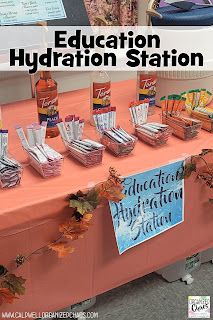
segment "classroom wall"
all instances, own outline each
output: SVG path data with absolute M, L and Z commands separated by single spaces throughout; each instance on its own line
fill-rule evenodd
M 19 101 L 31 98 L 31 92 L 30 79 L 28 74 L 24 72 L 2 72 L 0 75 L 0 104 L 11 103 L 9 102 Z M 82 88 L 89 87 L 90 83 L 90 72 L 62 72 L 52 72 L 54 79 L 58 82 L 59 88 L 59 92 L 66 92 Z M 132 72 L 109 72 L 112 82 L 115 82 L 129 79 L 136 78 L 136 73 Z
M 31 98 L 31 93 L 30 80 L 29 75 L 25 72 L 0 72 L 0 104 L 27 99 Z M 89 21 L 83 0 L 63 0 L 67 15 L 67 19 L 51 21 L 47 23 L 50 25 L 89 25 Z M 89 79 L 90 77 L 88 72 L 54 72 L 53 76 L 59 84 L 59 91 L 64 92 L 90 86 L 89 85 L 90 81 Z M 148 0 L 138 0 L 138 17 L 139 25 L 146 25 L 146 13 L 145 15 Z M 135 72 L 111 72 L 110 74 L 113 81 L 119 81 L 136 77 Z
M 146 25 L 146 12 L 148 1 L 149 0 L 138 0 L 138 25 Z

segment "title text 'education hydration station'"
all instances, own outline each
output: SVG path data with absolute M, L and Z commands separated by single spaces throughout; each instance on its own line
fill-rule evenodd
M 157 68 L 158 70 L 167 69 L 185 70 L 186 69 L 196 70 L 200 68 L 205 68 L 206 61 L 209 61 L 208 49 L 197 49 L 197 39 L 195 42 L 195 35 L 194 30 L 185 32 L 189 35 L 186 38 L 183 31 L 165 31 L 146 28 L 147 29 L 140 28 L 136 29 L 132 28 L 114 28 L 101 31 L 95 32 L 92 28 L 87 30 L 84 28 L 78 27 L 69 31 L 61 27 L 57 29 L 48 29 L 42 37 L 41 44 L 38 37 L 37 46 L 23 46 L 10 48 L 9 53 L 9 64 L 11 68 L 21 68 L 29 71 L 29 73 L 34 73 L 43 68 L 52 68 L 55 70 L 93 70 L 97 69 L 118 70 L 126 70 L 126 71 Z M 188 46 L 184 45 L 188 38 Z M 177 40 L 181 37 L 182 41 Z

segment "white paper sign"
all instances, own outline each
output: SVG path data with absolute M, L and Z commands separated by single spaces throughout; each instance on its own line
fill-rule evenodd
M 66 18 L 66 14 L 62 0 L 0 0 L 0 25 L 6 25 L 25 24 L 34 23 L 34 22 L 50 20 L 61 19 Z

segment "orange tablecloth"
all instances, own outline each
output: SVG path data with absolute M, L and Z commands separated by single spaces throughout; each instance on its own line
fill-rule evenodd
M 12 305 L 5 305 L 0 307 L 0 311 L 53 311 L 96 295 L 151 272 L 185 257 L 213 246 L 213 226 L 212 205 L 207 202 L 211 192 L 200 183 L 191 178 L 185 182 L 185 222 L 119 256 L 117 248 L 109 209 L 107 204 L 97 210 L 94 220 L 94 224 L 84 238 L 75 243 L 76 252 L 63 260 L 58 259 L 52 252 L 36 256 L 19 270 L 19 274 L 27 279 L 27 290 L 25 295 Z M 172 137 L 167 145 L 157 150 L 138 141 L 135 151 L 129 157 L 118 159 L 105 152 L 102 166 L 86 169 L 72 159 L 65 158 L 62 176 L 44 181 L 30 166 L 25 168 L 21 186 L 12 190 L 1 190 L 0 195 L 0 249 L 1 255 L 0 264 L 6 264 L 19 254 L 27 254 L 54 239 L 58 229 L 58 224 L 69 212 L 65 199 L 68 194 L 87 187 L 92 184 L 107 179 L 109 166 L 113 166 L 124 176 L 166 164 L 187 154 L 196 154 L 203 148 L 213 148 L 213 135 L 202 130 L 198 138 L 187 142 Z M 15 133 L 14 126 L 17 123 L 24 126 L 37 120 L 35 100 L 30 100 L 4 106 L 2 111 L 4 127 L 10 129 L 9 144 L 10 153 L 19 161 L 26 161 L 26 156 Z M 112 97 L 118 111 L 118 123 L 130 132 L 132 132 L 128 110 L 128 103 L 135 98 L 135 81 L 126 81 L 113 84 Z M 89 119 L 89 90 L 85 89 L 60 95 L 60 108 L 62 117 L 68 114 L 77 114 L 86 119 Z M 64 153 L 65 149 L 60 137 L 47 141 L 58 151 Z M 87 124 L 85 130 L 86 135 L 92 138 L 95 134 L 94 128 Z M 153 120 L 160 120 L 160 112 L 158 108 Z

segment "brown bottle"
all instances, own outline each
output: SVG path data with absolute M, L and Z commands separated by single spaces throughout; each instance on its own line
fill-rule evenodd
M 57 83 L 56 81 L 52 79 L 50 71 L 44 71 L 40 72 L 40 78 L 36 84 L 36 93 L 37 101 L 38 115 L 39 123 L 42 123 L 43 121 L 47 122 L 47 127 L 46 136 L 47 138 L 51 138 L 55 137 L 59 135 L 59 131 L 56 124 L 59 118 L 58 103 L 58 96 Z
M 94 122 L 93 115 L 93 111 L 107 107 L 111 106 L 111 81 L 110 77 L 108 73 L 104 71 L 99 71 L 97 72 L 92 72 L 91 75 L 91 79 L 90 94 L 91 98 L 90 99 L 90 121 L 91 125 L 95 125 Z

